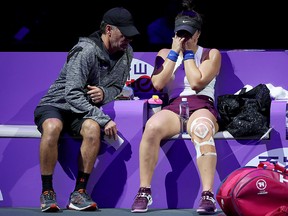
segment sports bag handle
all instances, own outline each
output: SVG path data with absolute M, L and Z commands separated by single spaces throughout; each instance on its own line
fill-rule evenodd
M 257 168 L 266 169 L 279 172 L 282 173 L 288 173 L 288 169 L 286 168 L 284 168 L 286 167 L 278 162 L 274 163 L 273 163 L 269 161 L 262 161 L 264 162 L 260 162 L 257 167 Z

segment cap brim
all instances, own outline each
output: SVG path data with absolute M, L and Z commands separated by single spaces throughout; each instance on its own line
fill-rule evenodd
M 131 25 L 132 26 L 128 26 L 122 27 L 124 26 L 120 27 L 118 26 L 119 29 L 124 36 L 129 37 L 133 37 L 140 34 L 138 30 L 137 30 L 135 26 Z
M 195 33 L 197 29 L 189 25 L 181 25 L 176 27 L 175 28 L 175 33 L 182 30 L 183 31 L 184 30 L 188 32 L 192 35 L 194 35 L 194 33 Z

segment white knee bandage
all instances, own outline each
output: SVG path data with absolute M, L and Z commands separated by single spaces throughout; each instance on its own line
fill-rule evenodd
M 207 141 L 199 142 L 194 139 L 194 143 L 196 151 L 197 157 L 198 158 L 201 156 L 211 155 L 216 156 L 217 154 L 216 155 L 215 143 L 213 137 L 215 133 L 215 127 L 213 123 L 209 118 L 203 117 L 198 117 L 200 118 L 196 118 L 192 123 L 190 128 L 191 132 L 201 139 L 203 139 L 208 135 L 209 131 L 209 129 L 207 125 L 209 125 L 211 130 L 212 130 L 212 135 Z M 208 121 L 200 121 L 199 123 L 199 120 L 201 120 L 204 119 Z
M 215 132 L 215 128 L 214 124 L 211 119 L 210 119 L 206 117 L 198 117 L 200 118 L 196 118 L 192 123 L 190 129 L 191 133 L 193 133 L 200 138 L 205 138 L 209 131 L 209 128 L 207 126 L 208 123 L 212 130 L 212 134 L 214 137 Z M 204 119 L 208 121 L 204 123 L 204 121 L 199 122 L 197 121 L 201 120 Z
M 211 136 L 210 139 L 207 141 L 201 142 L 201 143 L 196 141 L 195 139 L 194 142 L 195 147 L 196 151 L 196 155 L 198 159 L 200 157 L 203 156 L 211 155 L 213 156 L 217 156 L 217 154 L 216 152 L 214 139 Z

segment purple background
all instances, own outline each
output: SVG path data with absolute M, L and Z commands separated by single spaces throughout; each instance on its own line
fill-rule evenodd
M 119 135 L 126 141 L 117 151 L 104 143 L 96 163 L 88 187 L 89 192 L 101 208 L 109 207 L 130 208 L 139 186 L 139 165 L 138 160 L 139 144 L 144 126 L 147 119 L 147 112 L 146 99 L 131 101 L 118 101 L 105 105 L 104 110 L 118 123 Z M 0 124 L 14 124 L 33 125 L 33 111 L 42 96 L 57 76 L 66 58 L 66 52 L 0 52 L 0 89 L 1 106 L 0 119 Z M 152 208 L 194 208 L 198 206 L 199 196 L 201 191 L 199 178 L 195 162 L 196 157 L 193 145 L 189 140 L 173 140 L 163 141 L 158 162 L 152 184 L 153 200 Z M 41 185 L 39 163 L 39 138 L 7 138 L 0 138 L 0 193 L 0 206 L 11 207 L 40 207 L 39 198 L 41 191 Z M 254 86 L 260 83 L 269 83 L 287 89 L 288 85 L 286 77 L 288 65 L 287 51 L 254 51 L 234 50 L 236 51 L 222 51 L 222 66 L 220 74 L 217 80 L 217 95 L 229 93 L 234 93 L 247 84 Z M 218 155 L 218 160 L 214 191 L 216 192 L 222 180 L 230 173 L 241 166 L 248 165 L 257 165 L 259 161 L 272 158 L 286 165 L 287 150 L 288 144 L 286 138 L 285 119 L 286 101 L 273 101 L 271 109 L 271 126 L 274 128 L 271 133 L 270 139 L 258 142 L 254 140 L 233 140 L 217 139 L 216 143 Z M 65 137 L 61 139 L 59 148 L 60 154 L 54 177 L 54 185 L 60 207 L 65 207 L 70 193 L 74 187 L 74 177 L 77 172 L 77 154 L 79 150 L 80 140 Z M 156 53 L 152 52 L 136 52 L 134 58 L 143 61 L 141 67 L 146 63 L 149 69 L 140 76 L 150 75 Z M 132 75 L 140 69 L 140 64 L 138 60 L 136 65 L 132 65 L 131 70 Z M 145 91 L 151 91 L 150 83 L 144 83 L 141 89 Z

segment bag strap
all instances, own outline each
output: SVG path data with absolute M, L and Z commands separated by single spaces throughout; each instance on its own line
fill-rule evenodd
M 287 168 L 283 165 L 278 162 L 274 163 L 273 163 L 269 161 L 262 161 L 264 162 L 260 162 L 257 167 L 258 168 L 270 170 L 275 171 L 282 173 L 288 173 L 288 168 Z

